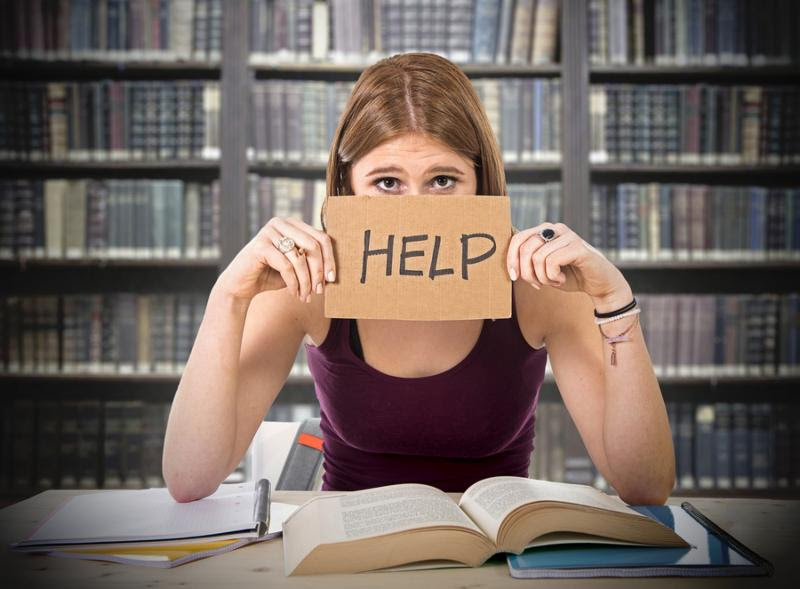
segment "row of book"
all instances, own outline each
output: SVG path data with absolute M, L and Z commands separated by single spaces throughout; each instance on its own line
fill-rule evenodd
M 793 0 L 589 0 L 588 11 L 589 60 L 594 64 L 716 65 L 746 66 L 783 65 L 800 62 L 800 46 L 793 28 L 798 18 L 798 4 Z
M 422 51 L 436 53 L 457 63 L 546 64 L 557 62 L 560 0 L 331 0 L 324 2 L 309 0 L 252 0 L 249 17 L 252 58 L 253 63 L 281 61 L 299 62 L 320 61 L 361 63 L 397 53 Z
M 214 159 L 219 157 L 220 149 L 219 125 L 220 89 L 218 82 L 190 80 L 134 81 L 103 80 L 91 82 L 0 82 L 0 159 L 53 160 Z
M 13 374 L 64 373 L 151 374 L 180 374 L 187 360 L 205 310 L 206 296 L 198 293 L 148 294 L 123 292 L 106 294 L 49 295 L 13 295 L 0 299 L 0 367 L 4 372 Z M 757 294 L 642 294 L 637 297 L 643 310 L 639 320 L 656 374 L 660 377 L 800 376 L 800 295 L 796 293 L 783 294 L 763 293 Z M 309 378 L 304 346 L 299 346 L 290 376 Z
M 668 401 L 666 407 L 675 450 L 676 480 L 674 491 L 764 490 L 800 488 L 800 407 L 797 403 Z M 537 407 L 534 446 L 528 475 L 533 478 L 591 485 L 610 492 L 615 491 L 593 463 L 566 407 L 560 402 L 540 402 Z
M 795 188 L 651 183 L 645 184 L 623 183 L 616 185 L 595 184 L 591 186 L 590 242 L 614 260 L 800 260 L 800 188 Z
M 642 330 L 651 360 L 657 376 L 697 377 L 800 376 L 800 293 L 792 292 L 784 294 L 768 293 L 748 294 L 641 294 L 636 297 L 643 312 L 639 315 Z M 613 333 L 607 326 L 605 331 Z
M 56 488 L 66 489 L 123 488 L 129 489 L 163 487 L 162 464 L 163 443 L 171 402 L 122 398 L 71 398 L 65 399 L 37 396 L 8 400 L 0 406 L 0 491 L 30 492 Z M 249 457 L 246 455 L 224 482 L 229 483 L 241 482 L 248 478 Z M 309 411 L 299 411 L 304 415 Z
M 0 3 L 0 56 L 28 59 L 51 60 L 85 59 L 102 60 L 220 60 L 222 44 L 222 0 L 9 0 Z
M 13 398 L 0 406 L 0 489 L 25 491 L 55 488 L 136 488 L 164 486 L 161 467 L 163 441 L 170 402 L 91 398 L 61 399 Z M 714 490 L 774 490 L 800 487 L 800 410 L 796 403 L 671 401 L 665 402 L 675 450 L 676 491 Z M 534 444 L 528 475 L 533 478 L 592 485 L 607 491 L 614 491 L 592 461 L 568 411 L 562 403 L 546 401 L 537 405 Z M 295 422 L 320 415 L 318 403 L 276 403 L 270 408 L 265 420 Z M 226 482 L 235 482 L 249 478 L 247 454 Z
M 666 405 L 676 454 L 677 485 L 679 489 L 780 489 L 800 487 L 800 410 L 797 403 L 770 403 L 761 401 L 750 403 L 726 402 L 682 402 L 668 401 Z
M 219 182 L 206 183 L 184 182 L 179 180 L 112 179 L 40 180 L 0 180 L 0 259 L 28 258 L 69 259 L 104 258 L 190 259 L 219 257 L 219 231 L 220 201 Z
M 207 294 L 186 292 L 164 294 L 118 292 L 56 295 L 13 295 L 0 298 L 0 367 L 6 374 L 155 374 L 180 375 L 187 361 L 205 311 Z
M 161 467 L 164 434 L 170 403 L 161 401 L 106 399 L 17 398 L 2 404 L 3 419 L 0 451 L 3 466 L 0 487 L 23 492 L 53 488 L 138 488 L 163 486 Z
M 800 162 L 800 128 L 797 123 L 800 106 L 800 91 L 794 86 L 730 86 L 702 84 L 684 85 L 642 84 L 609 84 L 590 86 L 591 162 L 642 162 L 716 165 L 739 164 L 783 164 Z
M 255 82 L 252 97 L 252 108 L 254 123 L 251 128 L 249 157 L 255 161 L 288 164 L 323 165 L 327 163 L 329 148 L 341 114 L 355 82 L 341 81 L 328 82 L 308 80 L 271 79 Z M 504 161 L 512 164 L 560 161 L 561 141 L 561 82 L 557 79 L 523 78 L 479 78 L 471 81 L 485 108 L 487 116 L 501 147 Z

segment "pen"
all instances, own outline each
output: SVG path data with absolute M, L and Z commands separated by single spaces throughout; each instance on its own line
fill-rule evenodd
M 269 479 L 261 479 L 256 483 L 255 490 L 254 513 L 254 518 L 256 525 L 257 536 L 262 537 L 267 533 L 270 521 L 270 515 L 271 489 Z

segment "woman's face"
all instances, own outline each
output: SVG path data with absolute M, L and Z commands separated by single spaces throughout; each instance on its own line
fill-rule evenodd
M 443 144 L 419 133 L 407 133 L 392 139 L 380 145 L 355 162 L 351 168 L 351 186 L 354 195 L 454 194 L 476 194 L 477 178 L 472 162 Z

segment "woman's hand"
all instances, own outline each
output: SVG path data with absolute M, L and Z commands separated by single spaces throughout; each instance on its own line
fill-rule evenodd
M 631 289 L 621 272 L 603 254 L 593 247 L 563 223 L 550 223 L 546 222 L 532 228 L 514 232 L 510 242 L 507 260 L 507 268 L 512 281 L 519 277 L 539 289 L 543 284 L 569 291 L 583 291 L 594 300 L 599 311 L 608 304 L 612 308 L 619 300 L 622 306 L 631 300 Z M 544 229 L 550 229 L 555 232 L 555 237 L 548 242 L 538 233 Z
M 312 291 L 322 295 L 324 281 L 334 282 L 336 272 L 331 240 L 327 234 L 293 217 L 273 217 L 261 229 L 239 252 L 217 279 L 217 286 L 236 298 L 250 300 L 260 292 L 287 287 L 302 300 L 310 303 Z M 279 242 L 284 236 L 294 240 L 296 247 L 285 254 L 278 249 Z M 305 253 L 299 254 L 297 248 L 302 248 Z

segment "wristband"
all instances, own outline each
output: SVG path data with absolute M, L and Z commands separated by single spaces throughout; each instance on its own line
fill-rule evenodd
M 594 316 L 599 319 L 612 317 L 628 311 L 636 307 L 637 303 L 635 298 L 628 304 L 621 308 L 612 311 L 600 313 L 595 308 L 594 312 Z

